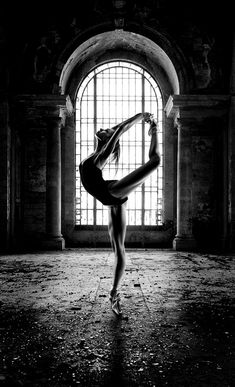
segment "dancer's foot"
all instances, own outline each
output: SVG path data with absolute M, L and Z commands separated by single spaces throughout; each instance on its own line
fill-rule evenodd
M 110 298 L 112 311 L 117 315 L 119 316 L 123 313 L 122 312 L 120 304 L 120 294 L 116 291 L 114 292 L 110 292 Z
M 152 122 L 153 118 L 153 114 L 149 113 L 144 113 L 144 120 L 145 122 L 150 124 Z
M 152 136 L 154 132 L 155 133 L 156 133 L 158 128 L 158 123 L 156 119 L 152 119 L 151 124 L 150 122 L 150 127 L 148 132 L 149 136 Z

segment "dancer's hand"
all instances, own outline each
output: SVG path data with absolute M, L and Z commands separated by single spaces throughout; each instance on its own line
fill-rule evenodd
M 146 112 L 144 113 L 143 114 L 143 118 L 146 123 L 151 123 L 153 119 L 153 114 Z

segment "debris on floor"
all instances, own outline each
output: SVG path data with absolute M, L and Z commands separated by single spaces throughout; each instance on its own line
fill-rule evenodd
M 42 252 L 30 254 L 0 256 L 0 386 L 55 387 L 71 386 L 94 387 L 108 386 L 131 387 L 159 387 L 163 386 L 186 387 L 231 387 L 235 386 L 235 294 L 234 290 L 235 266 L 234 256 L 228 255 L 181 253 L 170 250 L 127 250 L 127 267 L 120 291 L 123 314 L 121 318 L 114 315 L 110 308 L 109 295 L 112 279 L 113 267 L 113 255 L 111 251 L 99 249 L 67 249 L 61 252 Z

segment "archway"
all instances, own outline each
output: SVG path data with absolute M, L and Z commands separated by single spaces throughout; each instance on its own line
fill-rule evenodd
M 112 61 L 127 61 L 137 65 L 146 70 L 158 84 L 162 97 L 163 107 L 171 94 L 180 94 L 180 82 L 173 62 L 163 49 L 152 40 L 144 36 L 132 32 L 116 30 L 95 35 L 79 45 L 67 58 L 62 69 L 59 83 L 62 94 L 69 94 L 74 104 L 76 99 L 77 91 L 88 74 L 99 65 Z M 171 246 L 174 233 L 173 229 L 176 191 L 175 182 L 175 138 L 172 125 L 172 119 L 163 118 L 165 148 L 164 159 L 165 166 L 163 180 L 165 193 L 162 225 L 152 225 L 144 236 L 141 231 L 135 233 L 130 227 L 127 236 L 127 244 L 145 246 L 151 245 L 166 246 Z M 89 229 L 77 230 L 75 220 L 75 151 L 72 155 L 70 149 L 74 149 L 75 139 L 75 120 L 69 119 L 64 130 L 64 149 L 63 200 L 63 233 L 73 245 L 105 245 L 108 241 L 105 228 L 99 227 L 99 237 L 97 240 L 97 232 L 94 237 Z M 70 170 L 65 166 L 70 165 Z
M 79 169 L 80 162 L 92 153 L 96 145 L 95 134 L 99 128 L 112 127 L 118 122 L 122 122 L 138 112 L 149 111 L 153 113 L 158 122 L 158 134 L 159 150 L 161 157 L 161 162 L 156 172 L 131 194 L 127 203 L 127 224 L 143 229 L 150 225 L 162 225 L 163 197 L 163 145 L 162 117 L 163 113 L 161 93 L 157 84 L 147 71 L 141 67 L 125 61 L 112 61 L 99 66 L 89 73 L 79 88 L 76 104 L 76 225 L 80 226 L 84 225 L 95 226 L 108 224 L 108 209 L 89 195 L 81 184 Z M 130 131 L 124 133 L 120 140 L 121 149 L 119 162 L 117 167 L 114 162 L 110 162 L 103 171 L 104 178 L 110 180 L 119 179 L 128 174 L 148 160 L 149 143 L 148 132 L 149 125 L 140 122 Z
M 177 50 L 171 50 L 172 58 L 174 55 L 175 64 L 160 45 L 147 37 L 136 33 L 120 30 L 114 30 L 95 35 L 82 43 L 71 53 L 68 52 L 68 56 L 63 66 L 60 77 L 59 84 L 62 94 L 68 93 L 72 99 L 81 81 L 90 70 L 100 64 L 110 60 L 128 60 L 139 63 L 151 73 L 153 73 L 161 85 L 165 93 L 174 94 L 179 94 L 180 90 L 180 82 L 183 88 L 183 78 L 179 82 L 179 76 L 176 71 L 176 67 L 180 68 L 179 61 Z M 184 73 L 182 66 L 180 72 Z M 168 46 L 168 50 L 172 49 Z M 184 83 L 187 84 L 187 79 Z

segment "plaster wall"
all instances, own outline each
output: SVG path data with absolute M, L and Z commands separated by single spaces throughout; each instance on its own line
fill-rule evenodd
M 226 118 L 218 123 L 219 129 L 213 130 L 216 125 L 204 120 L 205 130 L 194 129 L 192 140 L 192 170 L 193 174 L 192 191 L 192 213 L 193 229 L 200 246 L 214 247 L 214 239 L 228 239 L 229 248 L 234 249 L 235 232 L 234 177 L 234 61 L 231 54 L 235 47 L 229 22 L 223 30 L 218 30 L 225 7 L 213 8 L 213 18 L 208 17 L 212 10 L 202 12 L 198 3 L 172 4 L 173 8 L 160 1 L 145 3 L 144 11 L 141 2 L 111 2 L 107 8 L 104 2 L 91 1 L 86 6 L 90 16 L 86 19 L 80 11 L 64 9 L 64 14 L 54 12 L 43 19 L 45 12 L 41 10 L 40 22 L 35 20 L 35 12 L 14 15 L 5 13 L 5 20 L 0 22 L 6 33 L 0 35 L 3 59 L 0 65 L 0 159 L 0 225 L 1 247 L 9 249 L 12 238 L 16 239 L 14 203 L 18 200 L 16 186 L 21 184 L 20 211 L 25 245 L 38 243 L 44 238 L 46 231 L 46 179 L 47 125 L 44 120 L 48 112 L 48 107 L 41 108 L 36 117 L 30 104 L 29 116 L 25 118 L 22 113 L 30 98 L 20 106 L 16 104 L 9 105 L 8 99 L 24 93 L 44 99 L 43 93 L 53 96 L 69 95 L 73 103 L 80 83 L 91 69 L 107 60 L 126 59 L 143 65 L 159 83 L 165 104 L 172 93 L 203 95 L 209 99 L 211 95 L 224 95 L 230 99 L 230 123 Z M 62 158 L 62 232 L 66 239 L 67 245 L 88 240 L 91 235 L 89 230 L 84 230 L 83 240 L 77 233 L 74 222 L 75 214 L 75 183 L 74 116 L 65 119 L 61 130 Z M 164 215 L 166 224 L 171 225 L 167 229 L 151 231 L 145 236 L 146 243 L 170 243 L 175 233 L 176 213 L 176 193 L 177 131 L 172 118 L 165 117 L 165 154 L 164 158 L 165 172 L 165 196 Z M 140 240 L 140 234 L 135 234 L 128 230 L 128 238 L 131 243 Z M 211 113 L 215 118 L 217 107 L 212 106 Z M 21 172 L 22 176 L 16 184 L 15 179 Z M 99 238 L 107 238 L 101 230 Z M 16 158 L 19 149 L 22 156 Z M 19 134 L 19 148 L 16 139 Z
M 23 172 L 24 180 L 24 222 L 23 220 L 24 228 L 24 244 L 29 246 L 38 242 L 45 235 L 46 207 L 46 152 L 47 148 L 45 128 L 41 127 L 32 127 L 25 129 L 24 154 L 24 174 Z

